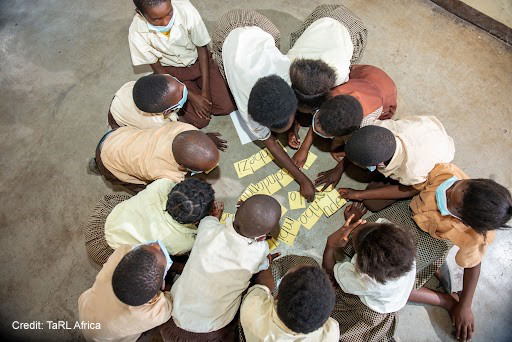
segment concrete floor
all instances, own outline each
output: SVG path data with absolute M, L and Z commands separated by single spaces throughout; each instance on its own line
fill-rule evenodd
M 512 27 L 512 0 L 495 0 L 491 1 L 487 0 L 462 0 L 463 2 L 479 11 L 492 18 L 508 26 L 508 27 Z
M 111 0 L 69 1 L 55 0 L 38 1 L 0 1 L 0 51 L 1 69 L 0 133 L 2 168 L 0 180 L 1 221 L 0 252 L 0 328 L 3 333 L 26 340 L 81 339 L 79 330 L 49 330 L 45 322 L 41 331 L 12 330 L 12 322 L 52 321 L 63 320 L 73 325 L 77 318 L 77 297 L 91 286 L 99 269 L 88 258 L 85 251 L 83 230 L 89 213 L 101 196 L 112 191 L 98 176 L 87 175 L 85 166 L 98 140 L 106 130 L 106 113 L 114 92 L 126 82 L 138 78 L 147 68 L 132 69 L 127 42 L 127 30 L 134 12 L 131 1 Z M 398 117 L 409 115 L 437 115 L 455 140 L 457 148 L 455 163 L 473 177 L 490 177 L 510 188 L 512 184 L 511 162 L 512 138 L 512 48 L 425 0 L 398 0 L 392 1 L 352 0 L 342 2 L 364 20 L 369 30 L 369 43 L 362 62 L 378 66 L 386 70 L 396 82 L 400 93 Z M 501 230 L 485 258 L 481 277 L 473 305 L 476 331 L 474 341 L 511 341 L 512 299 L 507 291 L 512 283 L 512 234 Z M 254 8 L 266 15 L 282 30 L 284 51 L 288 48 L 289 35 L 321 0 L 204 1 L 192 0 L 209 27 L 226 11 L 233 8 Z M 223 154 L 220 169 L 209 176 L 217 192 L 217 198 L 226 202 L 226 212 L 234 212 L 235 199 L 250 181 L 257 181 L 278 169 L 275 164 L 268 165 L 251 177 L 237 179 L 232 163 L 257 151 L 255 144 L 241 146 L 228 118 L 216 118 L 207 130 L 221 132 L 230 142 L 229 151 Z M 401 312 L 398 333 L 403 341 L 451 341 L 448 314 L 441 309 L 408 304 Z M 320 256 L 328 234 L 342 224 L 339 214 L 330 219 L 322 219 L 310 232 L 302 228 L 294 247 L 282 251 Z M 312 176 L 335 165 L 330 156 L 313 148 L 319 158 L 307 173 Z M 340 184 L 361 188 L 365 185 L 345 176 Z M 298 190 L 298 185 L 292 182 L 285 191 Z M 275 195 L 283 201 L 286 192 L 282 190 Z M 301 211 L 289 212 L 296 219 Z

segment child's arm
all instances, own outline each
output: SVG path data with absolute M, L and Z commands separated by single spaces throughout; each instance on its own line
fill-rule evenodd
M 300 192 L 302 196 L 306 198 L 309 203 L 314 200 L 316 190 L 313 184 L 309 178 L 305 174 L 300 171 L 289 156 L 277 142 L 274 136 L 270 134 L 270 137 L 263 141 L 263 143 L 274 157 L 277 163 L 289 171 L 291 175 L 300 185 Z
M 202 85 L 201 88 L 201 96 L 208 100 L 210 103 L 210 111 L 211 109 L 211 104 L 210 85 L 209 64 L 208 51 L 206 46 L 200 46 L 202 47 L 197 47 L 199 64 L 200 68 Z
M 455 326 L 456 330 L 456 338 L 462 341 L 470 340 L 474 331 L 474 319 L 471 307 L 473 298 L 479 278 L 481 266 L 481 262 L 479 264 L 471 268 L 464 268 L 463 284 L 463 288 L 460 300 L 451 313 L 452 322 Z
M 302 144 L 299 149 L 294 155 L 292 159 L 295 164 L 298 168 L 300 171 L 307 160 L 307 156 L 310 148 L 313 142 L 314 137 L 314 133 L 312 128 L 310 127 L 306 136 Z
M 275 283 L 270 266 L 268 269 L 258 272 L 255 277 L 255 283 L 258 284 L 262 285 L 268 288 L 271 293 L 274 291 L 275 287 Z
M 161 65 L 160 61 L 158 59 L 158 61 L 150 65 L 153 70 L 155 74 L 166 74 L 168 73 L 165 67 Z
M 365 190 L 356 190 L 348 188 L 342 188 L 338 189 L 340 196 L 346 199 L 355 200 L 384 199 L 397 199 L 413 197 L 421 192 L 412 186 L 405 186 L 400 184 L 398 185 L 391 185 L 378 188 L 371 189 Z
M 315 186 L 319 185 L 324 184 L 322 191 L 323 191 L 331 185 L 334 187 L 338 184 L 344 171 L 350 163 L 347 158 L 343 158 L 338 163 L 335 168 L 322 172 L 317 175 L 317 179 L 315 181 Z

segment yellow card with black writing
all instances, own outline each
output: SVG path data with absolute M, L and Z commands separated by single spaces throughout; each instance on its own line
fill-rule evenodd
M 293 246 L 294 242 L 295 239 L 298 234 L 299 229 L 301 225 L 299 221 L 286 217 L 284 222 L 281 228 L 278 239 L 279 240 L 290 246 Z
M 288 196 L 290 208 L 292 210 L 298 209 L 306 207 L 306 203 L 305 198 L 301 196 L 300 192 L 296 191 L 292 191 L 288 193 Z
M 307 160 L 306 161 L 303 167 L 304 169 L 308 170 L 312 165 L 317 158 L 317 156 L 311 152 L 308 152 Z
M 234 164 L 235 169 L 239 178 L 242 178 L 248 175 L 253 174 L 253 171 L 250 165 L 249 160 L 250 159 L 244 159 L 240 161 L 235 163 Z
M 323 214 L 323 212 L 319 205 L 317 201 L 313 201 L 297 220 L 305 227 L 305 228 L 310 229 L 314 226 Z

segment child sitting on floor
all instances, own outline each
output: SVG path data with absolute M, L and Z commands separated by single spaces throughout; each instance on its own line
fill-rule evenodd
M 415 258 L 416 249 L 412 235 L 406 231 L 392 224 L 384 223 L 368 223 L 360 219 L 366 211 L 362 204 L 352 204 L 345 209 L 345 225 L 328 237 L 323 258 L 323 267 L 340 288 L 336 303 L 340 313 L 351 311 L 351 316 L 335 315 L 339 320 L 341 332 L 345 335 L 358 334 L 365 336 L 365 340 L 389 340 L 394 332 L 395 313 L 405 306 L 414 284 L 416 275 Z M 351 261 L 336 263 L 335 258 L 335 249 L 345 247 L 349 240 L 349 235 L 353 244 L 355 253 Z M 355 295 L 359 297 L 360 302 L 354 300 L 351 295 Z M 361 325 L 360 321 L 364 321 L 366 325 Z M 348 303 L 353 303 L 351 308 Z
M 463 172 L 453 164 L 438 164 L 429 174 L 426 182 L 422 185 L 420 193 L 412 199 L 410 206 L 413 213 L 413 219 L 420 228 L 435 238 L 448 240 L 460 248 L 456 255 L 455 259 L 458 265 L 464 268 L 463 289 L 460 295 L 455 295 L 437 292 L 424 287 L 412 292 L 409 301 L 425 303 L 443 307 L 448 311 L 456 330 L 456 338 L 463 341 L 471 339 L 474 329 L 474 320 L 471 307 L 480 272 L 481 262 L 487 246 L 493 242 L 495 235 L 495 230 L 505 226 L 512 216 L 512 198 L 510 192 L 504 187 L 489 179 L 471 179 Z
M 201 17 L 195 7 L 187 0 L 134 0 L 137 12 L 129 29 L 129 44 L 133 66 L 149 64 L 156 74 L 170 74 L 186 84 L 189 92 L 189 100 L 182 111 L 184 121 L 190 123 L 199 128 L 207 127 L 211 114 L 222 115 L 231 113 L 235 108 L 227 86 L 209 52 L 207 46 L 211 39 Z
M 338 324 L 334 319 L 329 317 L 334 307 L 335 301 L 334 291 L 327 275 L 320 267 L 302 265 L 289 269 L 278 285 L 278 293 L 275 299 L 272 294 L 276 285 L 270 268 L 258 273 L 255 285 L 249 289 L 242 302 L 240 312 L 240 322 L 247 342 L 269 341 L 338 342 L 340 334 Z
M 199 173 L 211 170 L 217 166 L 220 158 L 219 149 L 225 148 L 224 141 L 218 138 L 218 133 L 206 133 L 199 131 L 192 125 L 180 122 L 169 122 L 161 127 L 142 130 L 131 127 L 122 127 L 107 133 L 100 141 L 96 150 L 96 163 L 99 171 L 106 179 L 114 184 L 120 184 L 135 192 L 142 190 L 148 184 L 157 179 L 166 178 L 174 182 L 181 182 L 188 172 Z
M 219 222 L 224 206 L 217 203 L 213 216 L 206 217 L 200 222 L 194 246 L 182 274 L 171 289 L 174 309 L 171 320 L 163 326 L 161 333 L 165 341 L 209 340 L 216 337 L 220 340 L 230 340 L 235 324 L 233 320 L 238 310 L 243 292 L 247 289 L 252 275 L 269 267 L 268 257 L 269 252 L 268 245 L 265 240 L 267 234 L 279 232 L 280 204 L 270 196 L 262 195 L 254 195 L 242 203 L 233 219 L 227 218 L 225 225 Z
M 133 247 L 129 245 L 120 246 L 110 257 L 96 277 L 93 286 L 82 294 L 78 300 L 79 321 L 100 324 L 100 329 L 81 329 L 87 341 L 136 341 L 142 333 L 162 324 L 170 318 L 172 309 L 172 302 L 169 292 L 161 292 L 165 286 L 165 277 L 173 263 L 160 241 Z
M 129 199 L 117 205 L 107 217 L 105 225 L 105 238 L 109 246 L 115 249 L 124 244 L 136 245 L 144 241 L 161 240 L 170 255 L 181 255 L 190 251 L 194 243 L 198 225 L 201 220 L 210 213 L 214 200 L 214 191 L 209 183 L 203 180 L 193 178 L 189 178 L 177 184 L 167 179 L 159 179 L 147 186 L 146 189 Z
M 111 104 L 108 115 L 108 122 L 112 129 L 124 126 L 128 126 L 141 129 L 160 127 L 172 119 L 171 114 L 181 109 L 187 100 L 187 89 L 185 85 L 172 76 L 166 75 L 157 75 L 153 74 L 142 77 L 136 81 L 129 82 L 122 86 L 116 93 Z
M 372 125 L 364 127 L 356 131 L 347 142 L 345 149 L 347 159 L 357 165 L 372 171 L 377 170 L 384 176 L 394 180 L 390 185 L 388 180 L 370 183 L 366 190 L 360 191 L 343 188 L 339 189 L 340 195 L 347 199 L 363 201 L 368 209 L 375 212 L 384 208 L 400 198 L 410 198 L 418 193 L 417 189 L 427 178 L 430 171 L 439 163 L 447 163 L 453 161 L 455 150 L 453 140 L 446 132 L 442 124 L 434 116 L 412 116 L 404 119 L 379 121 Z

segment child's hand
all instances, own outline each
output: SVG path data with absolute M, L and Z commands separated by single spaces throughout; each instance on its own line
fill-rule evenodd
M 217 132 L 213 132 L 209 133 L 206 133 L 206 134 L 215 144 L 218 149 L 222 151 L 225 151 L 228 146 L 227 145 L 227 141 L 222 139 L 221 138 L 221 134 Z
M 356 203 L 352 203 L 348 206 L 346 208 L 344 212 L 345 220 L 347 220 L 350 216 L 354 215 L 353 221 L 356 221 L 360 219 L 367 211 L 367 210 L 363 203 L 359 202 L 354 202 Z
M 348 238 L 351 232 L 359 226 L 365 224 L 366 224 L 366 220 L 358 220 L 352 224 L 352 221 L 356 215 L 352 214 L 346 221 L 343 226 L 328 237 L 327 241 L 327 245 L 330 247 L 337 248 L 346 246 L 349 239 Z
M 219 219 L 220 220 L 222 216 L 224 208 L 224 203 L 220 201 L 214 201 L 214 203 L 213 203 L 210 215 L 215 217 Z
M 192 94 L 194 93 L 189 93 L 188 97 L 191 105 L 192 105 L 194 109 L 196 114 L 201 118 L 203 119 L 210 120 L 211 112 L 210 114 L 211 102 L 206 99 L 200 95 Z
M 340 188 L 339 187 L 338 192 L 342 198 L 349 200 L 362 200 L 359 195 L 361 191 L 348 188 Z
M 312 202 L 314 200 L 315 196 L 316 190 L 313 184 L 309 178 L 307 178 L 305 182 L 300 183 L 300 193 L 308 202 Z
M 277 258 L 282 254 L 278 253 L 275 253 L 273 254 L 269 254 L 268 253 L 267 258 L 269 262 L 269 265 L 271 265 L 273 260 Z
M 301 148 L 294 154 L 294 155 L 292 158 L 293 161 L 299 170 L 301 170 L 305 163 L 307 159 L 308 151 Z
M 331 155 L 337 162 L 341 162 L 345 156 L 347 154 L 343 151 L 339 151 L 341 152 L 330 152 Z
M 322 191 L 326 189 L 331 185 L 334 187 L 338 184 L 344 171 L 343 168 L 339 168 L 335 167 L 335 168 L 322 172 L 321 172 L 317 175 L 317 179 L 315 181 L 315 186 L 319 185 L 324 184 Z

